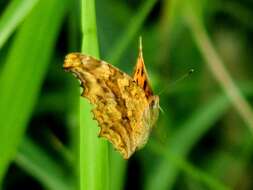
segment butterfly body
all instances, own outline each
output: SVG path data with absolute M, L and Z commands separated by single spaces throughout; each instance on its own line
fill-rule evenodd
M 76 53 L 71 53 L 66 56 L 63 67 L 67 71 L 71 72 L 81 81 L 81 85 L 84 89 L 81 96 L 86 98 L 94 105 L 95 105 L 92 111 L 95 119 L 97 120 L 100 127 L 100 131 L 99 136 L 107 138 L 122 155 L 124 159 L 128 159 L 136 150 L 144 146 L 147 141 L 152 128 L 158 117 L 159 111 L 159 97 L 154 95 L 148 83 L 145 68 L 139 68 L 141 65 L 137 68 L 139 62 L 140 54 L 137 62 L 134 77 L 131 77 L 110 64 L 87 55 Z M 137 69 L 139 73 L 142 72 L 142 76 L 137 74 Z

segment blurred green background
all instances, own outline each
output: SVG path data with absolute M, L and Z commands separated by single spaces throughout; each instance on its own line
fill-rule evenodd
M 25 189 L 47 189 L 54 190 L 87 189 L 95 190 L 102 189 L 135 189 L 152 190 L 185 189 L 190 190 L 215 189 L 232 189 L 249 190 L 253 189 L 253 113 L 252 109 L 253 87 L 253 42 L 253 2 L 249 0 L 187 0 L 183 1 L 171 0 L 130 0 L 126 1 L 110 0 L 96 1 L 96 9 L 86 5 L 93 4 L 92 0 L 18 0 L 8 1 L 0 0 L 0 167 L 0 182 L 2 190 Z M 100 58 L 131 74 L 138 54 L 138 37 L 142 35 L 144 58 L 154 92 L 160 96 L 160 104 L 163 111 L 147 145 L 127 161 L 123 160 L 104 139 L 99 139 L 107 148 L 98 156 L 101 161 L 88 159 L 94 153 L 87 151 L 80 142 L 80 117 L 90 118 L 90 115 L 79 115 L 79 102 L 80 92 L 78 80 L 62 70 L 63 59 L 67 53 L 76 51 L 81 52 L 82 47 L 92 42 L 89 37 L 90 33 L 82 33 L 82 27 L 90 25 L 97 26 L 97 34 L 92 30 L 88 31 L 96 36 L 100 53 Z M 180 82 L 175 82 L 191 69 L 195 69 L 194 73 Z M 91 179 L 93 185 L 84 187 L 81 180 Z M 88 10 L 95 14 L 81 16 L 83 12 Z M 82 165 L 83 157 L 87 157 L 87 165 Z M 96 23 L 91 22 L 94 15 L 96 15 Z M 79 171 L 84 171 L 84 175 L 80 176 Z M 86 113 L 90 113 L 90 108 L 86 108 Z M 87 126 L 97 130 L 96 126 Z M 95 132 L 91 138 L 97 138 Z

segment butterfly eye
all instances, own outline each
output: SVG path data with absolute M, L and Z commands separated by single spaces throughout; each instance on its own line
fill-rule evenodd
M 155 99 L 153 99 L 150 103 L 150 107 L 152 108 L 156 108 L 157 106 Z
M 156 109 L 154 108 L 159 108 L 159 97 L 157 96 L 153 96 L 153 97 L 149 105 L 151 106 L 149 107 Z
M 150 103 L 150 106 L 153 107 L 154 107 L 155 103 L 155 101 L 153 99 Z

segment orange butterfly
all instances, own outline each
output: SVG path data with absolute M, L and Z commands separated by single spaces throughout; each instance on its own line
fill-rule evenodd
M 94 109 L 92 111 L 100 127 L 100 131 L 99 136 L 107 138 L 122 155 L 124 159 L 128 159 L 136 150 L 142 148 L 146 143 L 152 128 L 157 120 L 159 115 L 159 96 L 154 95 L 149 83 L 146 69 L 144 63 L 141 38 L 140 37 L 139 53 L 133 77 L 130 76 L 110 64 L 87 55 L 79 53 L 71 53 L 66 56 L 63 66 L 64 70 L 72 72 L 81 82 L 81 85 L 84 89 L 81 96 L 86 98 L 94 105 Z

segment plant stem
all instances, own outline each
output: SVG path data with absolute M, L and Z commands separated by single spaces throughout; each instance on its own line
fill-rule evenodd
M 108 145 L 106 141 L 98 138 L 98 127 L 96 122 L 92 119 L 93 117 L 90 112 L 92 106 L 84 98 L 80 98 L 80 166 L 80 189 L 83 190 L 104 190 L 109 189 L 109 168 L 108 149 Z M 97 36 L 96 22 L 95 9 L 95 0 L 81 0 L 82 22 L 82 31 L 83 35 L 82 50 L 83 53 L 88 54 L 94 56 L 98 58 L 99 54 Z

